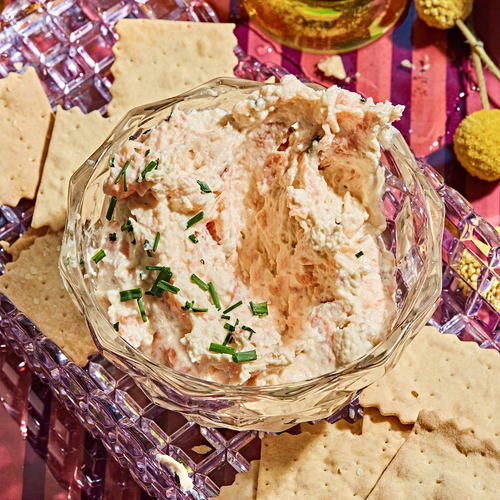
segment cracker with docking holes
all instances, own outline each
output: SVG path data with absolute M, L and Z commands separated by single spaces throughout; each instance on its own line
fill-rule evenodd
M 255 500 L 256 496 L 260 461 L 256 460 L 251 462 L 248 472 L 236 474 L 234 483 L 228 486 L 223 486 L 218 497 L 219 500 L 232 500 L 237 498 L 239 500 Z
M 0 142 L 2 149 L 0 157 L 0 206 L 4 204 L 15 207 L 22 198 L 33 199 L 36 194 L 50 138 L 53 121 L 53 114 L 48 100 L 34 68 L 30 66 L 24 74 L 10 73 L 6 78 L 0 79 Z
M 235 24 L 185 22 L 158 20 L 136 19 L 121 19 L 116 26 L 116 31 L 120 38 L 113 48 L 116 59 L 111 69 L 114 79 L 110 90 L 112 99 L 106 110 L 109 116 L 121 116 L 134 107 L 178 95 L 212 79 L 223 76 L 234 77 L 233 69 L 238 63 L 233 51 L 238 42 L 233 33 Z
M 405 438 L 411 433 L 413 426 L 411 425 L 402 424 L 396 416 L 383 416 L 378 409 L 374 407 L 369 407 L 364 409 L 364 414 L 362 420 L 362 433 L 370 433 L 375 435 L 386 434 L 390 432 L 397 433 L 398 436 Z
M 361 434 L 361 419 L 352 424 L 343 419 L 341 419 L 331 424 L 325 420 L 321 420 L 314 424 L 306 423 L 300 423 L 301 432 L 308 432 L 311 434 L 323 434 L 327 433 L 336 434 L 341 434 L 345 432 L 348 432 L 352 434 Z
M 88 356 L 97 351 L 84 319 L 76 308 L 64 285 L 58 269 L 58 265 L 62 236 L 62 232 L 49 234 L 36 238 L 31 246 L 20 253 L 16 261 L 6 265 L 4 274 L 0 278 L 0 289 L 14 304 L 23 313 L 48 337 L 56 343 L 65 353 L 69 357 L 82 366 L 86 364 Z
M 35 229 L 44 226 L 50 226 L 54 232 L 64 228 L 67 210 L 67 203 L 69 179 L 72 175 L 103 142 L 118 122 L 116 118 L 104 118 L 97 110 L 84 115 L 78 106 L 67 111 L 58 106 L 52 136 L 36 201 L 32 224 Z
M 338 436 L 328 432 L 314 435 L 306 432 L 296 435 L 286 433 L 276 436 L 267 435 L 263 438 L 257 492 L 257 500 L 276 500 L 286 497 L 292 497 L 297 500 L 342 500 L 354 497 L 365 498 L 374 486 L 382 473 L 405 440 L 390 434 L 385 436 L 363 435 L 354 435 L 347 431 Z
M 481 349 L 476 343 L 460 341 L 456 336 L 449 334 L 441 334 L 437 329 L 427 326 L 421 331 L 407 348 L 393 370 L 362 392 L 360 396 L 360 402 L 363 407 L 376 407 L 385 415 L 396 415 L 403 424 L 411 424 L 415 422 L 421 409 L 441 411 L 446 417 L 467 418 L 479 428 L 490 428 L 496 435 L 500 435 L 500 387 L 498 383 L 500 379 L 500 357 L 498 351 L 491 349 Z
M 437 412 L 421 411 L 419 415 L 413 431 L 380 478 L 367 500 L 418 500 L 425 499 L 448 500 L 497 500 L 500 496 L 500 440 L 479 433 L 469 425 L 461 426 L 455 419 L 447 420 Z

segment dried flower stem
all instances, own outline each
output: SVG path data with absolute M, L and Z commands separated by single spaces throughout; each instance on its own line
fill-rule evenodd
M 456 24 L 462 32 L 470 44 L 475 50 L 488 69 L 494 74 L 500 82 L 500 70 L 494 63 L 484 50 L 482 42 L 479 41 L 469 29 L 463 21 L 460 19 L 456 21 Z

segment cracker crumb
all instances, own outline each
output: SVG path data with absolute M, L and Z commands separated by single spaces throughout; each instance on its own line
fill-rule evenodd
M 195 446 L 191 448 L 191 450 L 198 454 L 202 454 L 201 455 L 209 453 L 213 449 L 208 446 L 204 445 L 198 445 L 200 446 Z
M 346 76 L 346 73 L 341 56 L 335 55 L 322 60 L 318 64 L 318 68 L 326 75 L 324 76 L 333 77 L 339 80 L 345 80 Z
M 14 64 L 14 69 L 15 67 L 16 71 L 18 71 L 23 67 L 23 63 L 21 62 L 17 62 L 15 63 Z
M 412 62 L 407 59 L 405 59 L 401 61 L 401 66 L 402 66 L 409 69 L 416 69 L 416 67 Z

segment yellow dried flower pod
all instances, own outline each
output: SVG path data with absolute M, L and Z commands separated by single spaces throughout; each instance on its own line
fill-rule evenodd
M 470 15 L 473 5 L 473 0 L 415 0 L 415 6 L 419 16 L 429 26 L 441 29 L 449 29 L 455 26 L 456 21 L 460 19 L 464 20 Z
M 454 140 L 454 149 L 458 159 L 462 165 L 470 174 L 483 180 L 492 181 L 500 179 L 500 109 L 490 109 L 477 111 L 466 117 L 460 124 L 455 133 Z

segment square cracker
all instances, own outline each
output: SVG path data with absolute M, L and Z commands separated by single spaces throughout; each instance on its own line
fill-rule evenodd
M 107 119 L 102 117 L 98 111 L 87 114 L 83 114 L 79 108 L 75 107 L 67 111 L 58 106 L 52 136 L 36 201 L 32 224 L 36 229 L 45 225 L 49 225 L 54 232 L 64 228 L 67 210 L 67 201 L 69 180 L 72 175 L 103 142 L 118 122 L 116 118 Z
M 314 424 L 308 423 L 300 423 L 301 432 L 308 432 L 311 434 L 323 434 L 330 433 L 334 435 L 338 435 L 345 432 L 349 432 L 353 434 L 361 434 L 361 419 L 352 424 L 343 419 L 341 419 L 331 424 L 325 420 L 321 420 Z
M 189 90 L 211 79 L 223 76 L 234 76 L 233 70 L 237 63 L 237 59 L 233 52 L 237 42 L 233 32 L 235 24 L 201 23 L 157 20 L 133 19 L 122 19 L 115 25 L 119 39 L 113 48 L 116 59 L 111 68 L 114 80 L 110 90 L 112 99 L 106 110 L 109 116 L 121 116 L 134 107 L 174 96 Z
M 219 500 L 231 500 L 235 499 L 242 500 L 255 500 L 256 496 L 260 461 L 256 460 L 251 462 L 248 472 L 236 474 L 234 483 L 228 486 L 223 486 L 218 497 Z
M 5 78 L 0 80 L 0 142 L 2 149 L 2 153 L 0 157 L 0 206 L 4 204 L 16 207 L 21 198 L 34 199 L 42 171 L 47 148 L 49 143 L 53 120 L 53 112 L 34 68 L 30 66 L 23 75 L 11 73 Z
M 411 425 L 402 424 L 396 416 L 383 416 L 378 409 L 374 407 L 364 408 L 364 414 L 362 420 L 362 433 L 370 433 L 375 435 L 386 434 L 390 432 L 396 433 L 400 437 L 407 438 L 410 433 L 411 433 L 413 426 Z
M 64 285 L 58 269 L 58 262 L 62 237 L 61 233 L 49 233 L 36 239 L 30 247 L 22 252 L 16 261 L 6 265 L 5 272 L 0 278 L 0 289 L 14 304 L 23 313 L 48 337 L 54 341 L 64 352 L 80 366 L 86 365 L 88 356 L 97 351 L 84 319 L 74 305 Z
M 500 496 L 500 450 L 498 437 L 493 440 L 478 434 L 470 427 L 461 427 L 456 420 L 446 420 L 436 412 L 421 411 L 413 431 L 380 478 L 367 500 L 419 500 L 423 499 L 448 500 L 498 500 Z
M 345 431 L 342 435 L 301 433 L 295 436 L 285 433 L 278 436 L 265 436 L 262 442 L 261 457 L 258 481 L 257 500 L 280 500 L 284 498 L 293 498 L 297 500 L 343 500 L 354 497 L 365 498 L 374 486 L 382 473 L 405 440 L 394 436 L 354 435 Z
M 25 233 L 24 233 L 11 245 L 8 247 L 7 251 L 12 257 L 12 261 L 16 261 L 19 257 L 22 251 L 32 246 L 34 242 L 38 237 L 43 236 L 47 233 L 48 228 L 44 227 L 36 229 L 30 226 Z
M 393 370 L 362 392 L 360 396 L 360 404 L 364 407 L 376 406 L 384 415 L 396 415 L 402 423 L 409 424 L 415 422 L 420 411 L 424 409 L 440 411 L 447 417 L 466 418 L 484 428 L 491 427 L 495 434 L 500 435 L 500 387 L 500 354 L 494 350 L 481 349 L 475 342 L 462 342 L 455 335 L 441 333 L 433 327 L 425 327 L 407 348 Z

